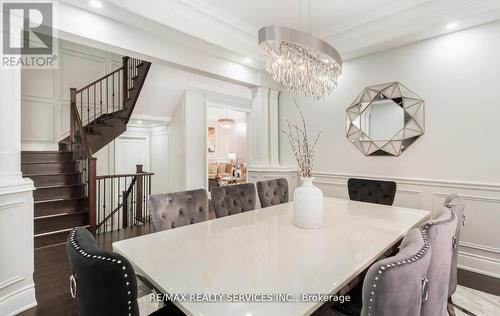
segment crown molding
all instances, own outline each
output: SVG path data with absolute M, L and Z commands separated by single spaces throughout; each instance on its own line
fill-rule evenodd
M 202 12 L 216 19 L 230 27 L 235 28 L 240 31 L 245 33 L 252 37 L 257 41 L 258 37 L 257 35 L 259 28 L 252 25 L 218 8 L 204 0 L 180 0 L 184 3 L 192 8 Z
M 500 19 L 500 1 L 492 0 L 445 0 L 441 1 L 426 1 L 418 5 L 399 11 L 395 11 L 389 15 L 374 19 L 367 18 L 357 26 L 346 24 L 340 27 L 341 31 L 336 33 L 331 29 L 321 35 L 327 36 L 323 40 L 334 44 L 343 54 L 344 59 L 350 59 L 408 44 L 487 23 Z M 452 31 L 446 30 L 445 25 L 453 21 L 459 21 L 459 27 Z
M 344 21 L 317 32 L 314 33 L 314 35 L 320 38 L 325 39 L 330 38 L 334 36 L 345 32 L 356 27 L 370 23 L 404 11 L 412 10 L 413 9 L 421 4 L 430 2 L 433 0 L 402 0 L 392 4 L 382 7 L 375 11 L 350 19 Z
M 247 56 L 255 60 L 261 57 L 257 45 L 257 32 L 255 27 L 219 9 L 203 0 L 172 0 L 168 1 L 160 0 L 145 0 L 141 1 L 131 0 L 107 0 L 107 2 L 115 6 L 146 18 L 196 38 L 237 53 L 243 56 Z
M 460 27 L 454 31 L 479 25 L 500 19 L 500 0 L 400 0 L 371 12 L 346 20 L 313 34 L 330 43 L 339 50 L 344 60 L 354 58 L 448 33 L 444 26 L 451 21 L 460 21 Z M 137 24 L 133 16 L 142 19 L 143 29 L 148 28 L 151 33 L 165 32 L 167 28 L 171 30 L 170 36 L 183 43 L 252 68 L 262 69 L 263 58 L 258 48 L 257 39 L 258 25 L 252 25 L 204 0 L 141 0 L 107 0 L 106 4 L 128 13 L 120 15 L 103 10 L 99 14 L 109 16 L 126 24 Z M 255 62 L 251 65 L 245 65 L 244 57 L 249 57 Z M 62 1 L 75 3 L 76 0 L 64 0 Z

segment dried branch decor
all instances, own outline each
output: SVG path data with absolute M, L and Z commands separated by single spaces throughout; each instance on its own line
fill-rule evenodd
M 321 130 L 313 142 L 309 139 L 309 135 L 304 117 L 299 105 L 295 99 L 293 100 L 300 115 L 302 123 L 302 128 L 291 122 L 287 119 L 288 130 L 282 130 L 283 133 L 287 135 L 291 147 L 298 165 L 298 173 L 304 178 L 311 178 L 315 155 L 316 151 L 315 147 L 321 134 Z

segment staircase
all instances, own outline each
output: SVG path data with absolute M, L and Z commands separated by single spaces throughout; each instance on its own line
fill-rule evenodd
M 96 225 L 96 189 L 95 159 L 92 155 L 111 142 L 124 132 L 146 79 L 151 63 L 130 57 L 123 57 L 122 67 L 78 90 L 73 88 L 70 90 L 71 102 L 70 134 L 59 143 L 59 151 L 21 151 L 21 169 L 23 176 L 31 178 L 35 184 L 34 199 L 34 238 L 35 248 L 45 247 L 65 242 L 69 232 L 74 226 L 85 226 L 95 233 Z

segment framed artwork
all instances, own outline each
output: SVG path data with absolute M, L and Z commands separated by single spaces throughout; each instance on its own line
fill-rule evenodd
M 208 146 L 208 152 L 211 153 L 215 153 L 215 145 L 216 141 L 215 132 L 216 132 L 215 127 L 208 127 L 208 142 L 207 140 Z

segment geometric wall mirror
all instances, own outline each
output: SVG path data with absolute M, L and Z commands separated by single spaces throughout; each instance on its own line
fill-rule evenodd
M 424 100 L 397 81 L 373 86 L 366 87 L 346 110 L 347 122 L 346 138 L 366 156 L 383 155 L 399 156 L 419 137 L 424 134 L 425 121 L 424 116 Z

